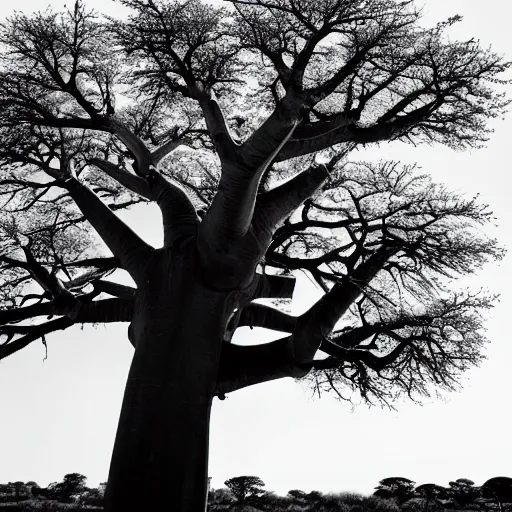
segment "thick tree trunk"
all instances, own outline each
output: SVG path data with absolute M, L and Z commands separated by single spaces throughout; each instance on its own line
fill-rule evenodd
M 136 347 L 127 382 L 111 464 L 106 495 L 106 512 L 144 512 L 149 511 L 204 512 L 207 493 L 207 468 L 210 410 L 215 389 L 222 336 L 229 311 L 230 294 L 209 289 L 197 276 L 197 261 L 192 242 L 177 249 L 160 251 L 148 265 L 147 283 L 137 292 L 134 318 L 130 327 L 130 336 Z

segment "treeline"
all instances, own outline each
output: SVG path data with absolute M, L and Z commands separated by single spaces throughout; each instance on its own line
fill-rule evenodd
M 307 493 L 301 490 L 290 490 L 285 498 L 264 490 L 264 484 L 260 478 L 252 476 L 241 476 L 225 481 L 226 488 L 210 490 L 208 510 L 212 512 L 234 510 L 242 510 L 246 512 L 266 511 L 280 512 L 435 512 L 460 510 L 489 512 L 495 510 L 501 512 L 512 511 L 512 478 L 504 477 L 495 477 L 488 480 L 479 487 L 471 480 L 462 478 L 449 482 L 447 487 L 431 483 L 417 485 L 411 480 L 401 477 L 391 477 L 381 480 L 370 497 L 354 493 L 325 494 L 317 491 Z
M 373 494 L 369 496 L 353 493 L 322 493 L 318 491 L 306 492 L 296 489 L 290 490 L 285 497 L 264 489 L 265 483 L 257 476 L 240 476 L 226 480 L 224 488 L 210 489 L 207 510 L 211 512 L 229 511 L 234 512 L 428 512 L 444 512 L 460 510 L 486 512 L 512 512 L 512 477 L 493 477 L 479 486 L 469 479 L 462 478 L 449 482 L 447 486 L 430 483 L 417 485 L 411 480 L 401 477 L 389 477 L 380 481 Z M 106 482 L 95 488 L 86 487 L 86 477 L 78 473 L 64 475 L 62 482 L 54 482 L 43 488 L 33 481 L 25 482 L 18 481 L 0 485 L 0 512 L 59 512 L 102 511 Z M 172 495 L 168 499 L 172 506 Z
M 25 482 L 19 481 L 0 484 L 0 512 L 8 511 L 13 512 L 56 512 L 62 510 L 73 512 L 85 510 L 102 510 L 104 494 L 106 483 L 102 483 L 96 488 L 86 487 L 86 477 L 78 473 L 65 474 L 63 481 L 50 483 L 47 487 L 41 487 L 34 481 Z

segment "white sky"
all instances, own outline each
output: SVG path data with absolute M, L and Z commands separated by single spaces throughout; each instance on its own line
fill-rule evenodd
M 488 323 L 488 335 L 492 342 L 487 351 L 488 359 L 480 369 L 469 371 L 463 392 L 447 395 L 444 403 L 433 399 L 421 407 L 407 402 L 397 404 L 398 412 L 359 406 L 352 411 L 351 405 L 337 402 L 328 395 L 313 399 L 310 391 L 289 379 L 242 390 L 214 402 L 211 430 L 210 471 L 213 487 L 221 487 L 226 479 L 244 474 L 261 476 L 268 489 L 285 495 L 289 489 L 371 492 L 381 478 L 400 475 L 421 483 L 447 484 L 449 480 L 466 477 L 480 485 L 491 476 L 512 476 L 512 454 L 508 400 L 512 386 L 509 316 L 512 309 L 512 297 L 507 279 L 512 273 L 512 260 L 510 256 L 481 273 L 475 283 L 503 294 Z M 72 471 L 86 475 L 91 487 L 107 479 L 108 466 L 132 350 L 127 338 L 127 323 L 106 327 L 74 328 L 51 336 L 48 341 L 49 357 L 43 364 L 44 347 L 38 342 L 0 363 L 0 482 L 36 480 L 42 487 Z M 395 143 L 360 153 L 362 159 L 369 155 L 419 163 L 433 178 L 469 195 L 480 193 L 482 201 L 491 205 L 500 225 L 493 232 L 505 246 L 512 247 L 510 154 L 511 114 L 505 121 L 495 122 L 496 131 L 486 149 L 460 154 L 439 146 L 416 148 Z M 464 22 L 453 32 L 459 38 L 475 37 L 512 59 L 510 19 L 512 8 L 507 0 L 424 0 L 429 22 L 458 13 L 464 15 Z M 158 244 L 158 213 L 154 210 L 137 208 L 123 216 L 148 240 Z M 43 9 L 49 1 L 21 0 L 0 3 L 0 20 L 16 8 L 22 10 Z M 296 313 L 303 311 L 319 292 L 307 281 L 300 280 L 296 294 Z M 86 4 L 114 15 L 120 5 L 99 0 L 86 0 Z M 66 0 L 50 2 L 59 9 Z

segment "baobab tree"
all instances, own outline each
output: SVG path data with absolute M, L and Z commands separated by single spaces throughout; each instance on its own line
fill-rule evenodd
M 475 41 L 453 42 L 445 35 L 458 16 L 426 29 L 412 1 L 380 0 L 232 0 L 222 7 L 199 1 L 120 0 L 130 12 L 121 21 L 91 13 L 81 1 L 64 13 L 15 14 L 2 24 L 0 77 L 1 301 L 2 360 L 39 340 L 50 344 L 51 333 L 77 324 L 126 322 L 134 352 L 125 392 L 106 490 L 106 511 L 165 510 L 172 495 L 174 512 L 202 511 L 206 496 L 209 416 L 213 399 L 254 384 L 285 378 L 308 379 L 317 391 L 333 391 L 342 399 L 358 391 L 366 401 L 389 403 L 403 394 L 417 400 L 435 390 L 456 388 L 460 374 L 481 361 L 485 338 L 480 313 L 491 306 L 493 297 L 485 292 L 463 290 L 452 281 L 501 256 L 501 249 L 479 229 L 493 217 L 485 206 L 447 191 L 411 167 L 391 162 L 352 161 L 353 149 L 391 140 L 437 143 L 457 148 L 483 145 L 490 131 L 487 121 L 503 114 L 508 101 L 498 90 L 508 63 Z M 114 213 L 139 202 L 157 203 L 163 228 L 163 247 L 151 247 Z M 325 291 L 321 299 L 299 317 L 286 314 L 279 305 L 293 296 L 294 270 L 307 271 Z M 283 332 L 275 341 L 247 347 L 232 342 L 236 329 L 246 325 Z M 130 274 L 134 286 L 122 285 L 106 278 L 117 268 Z

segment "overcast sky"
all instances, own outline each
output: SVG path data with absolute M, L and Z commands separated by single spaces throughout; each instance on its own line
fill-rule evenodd
M 417 482 L 445 485 L 451 480 L 466 476 L 479 485 L 492 476 L 512 476 L 512 444 L 510 440 L 510 393 L 512 389 L 512 345 L 509 325 L 512 306 L 509 278 L 512 273 L 512 256 L 507 256 L 500 264 L 487 267 L 473 282 L 501 294 L 501 301 L 489 316 L 488 335 L 492 342 L 487 351 L 488 361 L 467 374 L 463 391 L 446 395 L 444 401 L 433 399 L 420 406 L 405 402 L 396 404 L 397 412 L 338 402 L 328 395 L 315 399 L 307 388 L 289 379 L 253 387 L 230 394 L 224 402 L 215 399 L 212 416 L 209 471 L 213 487 L 221 487 L 227 478 L 242 475 L 256 475 L 263 479 L 268 489 L 285 495 L 289 489 L 371 492 L 381 478 L 401 475 Z M 104 327 L 75 328 L 49 336 L 47 361 L 43 345 L 38 342 L 0 363 L 0 482 L 33 480 L 42 486 L 61 479 L 65 473 L 78 472 L 87 476 L 90 487 L 105 481 L 132 350 L 127 338 L 127 323 Z M 361 158 L 372 157 L 398 159 L 406 163 L 418 162 L 423 170 L 456 191 L 479 196 L 496 214 L 499 225 L 491 234 L 512 249 L 512 180 L 510 175 L 512 115 L 495 124 L 495 132 L 486 149 L 458 153 L 440 146 L 415 148 L 398 143 L 359 152 Z M 460 38 L 475 37 L 512 59 L 511 10 L 508 0 L 424 0 L 428 22 L 459 13 L 465 19 L 453 32 Z M 135 208 L 122 216 L 148 241 L 159 244 L 158 212 L 149 208 Z M 0 19 L 4 19 L 14 8 L 30 11 L 50 4 L 59 9 L 66 1 L 21 0 L 0 3 Z M 293 313 L 303 312 L 318 296 L 318 291 L 308 280 L 299 279 Z M 100 0 L 85 0 L 86 4 L 114 15 L 120 5 Z M 244 331 L 237 340 L 250 341 Z

